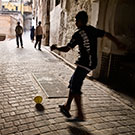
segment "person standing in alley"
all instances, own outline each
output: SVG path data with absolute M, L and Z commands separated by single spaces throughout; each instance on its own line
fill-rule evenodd
M 36 36 L 36 42 L 34 47 L 36 48 L 36 47 L 38 43 L 38 50 L 42 51 L 41 50 L 41 43 L 43 32 L 41 24 L 41 21 L 39 21 L 39 24 L 36 28 L 36 32 L 35 30 L 36 34 L 35 32 Z
M 19 48 L 19 40 L 20 38 L 20 42 L 22 49 L 23 47 L 22 35 L 23 33 L 23 28 L 20 24 L 20 22 L 17 22 L 17 25 L 15 29 L 16 34 L 16 38 L 17 48 Z
M 85 11 L 82 11 L 78 12 L 75 18 L 76 18 L 76 25 L 78 29 L 73 35 L 72 38 L 68 44 L 60 47 L 55 44 L 54 44 L 50 47 L 51 51 L 56 50 L 64 52 L 68 52 L 69 50 L 74 48 L 77 44 L 79 48 L 79 53 L 80 57 L 78 59 L 75 64 L 77 65 L 76 69 L 75 69 L 74 73 L 71 78 L 69 84 L 69 89 L 70 89 L 68 98 L 65 104 L 63 105 L 59 105 L 61 113 L 65 115 L 67 118 L 71 117 L 70 111 L 72 100 L 75 99 L 75 101 L 77 108 L 77 112 L 76 117 L 72 120 L 75 121 L 84 121 L 85 119 L 85 117 L 82 108 L 82 100 L 81 93 L 82 95 L 81 89 L 83 82 L 83 81 L 89 72 L 96 68 L 97 64 L 97 38 L 100 37 L 106 37 L 115 42 L 118 48 L 122 48 L 122 43 L 117 40 L 117 38 L 116 38 L 109 33 L 102 30 L 96 28 L 90 25 L 87 25 L 88 20 L 88 16 L 86 12 Z
M 33 43 L 34 40 L 34 34 L 35 30 L 33 25 L 32 28 L 30 30 L 30 38 Z

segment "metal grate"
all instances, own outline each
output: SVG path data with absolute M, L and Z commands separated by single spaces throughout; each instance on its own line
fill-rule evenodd
M 59 78 L 54 76 L 54 75 L 47 73 L 43 74 L 35 73 L 37 74 L 33 74 L 34 79 L 36 80 L 39 85 L 46 94 L 48 98 L 64 98 L 68 96 L 68 90 L 66 86 L 64 84 Z

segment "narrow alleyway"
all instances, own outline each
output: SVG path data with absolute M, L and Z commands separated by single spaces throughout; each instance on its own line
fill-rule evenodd
M 135 107 L 130 100 L 122 97 L 122 96 L 98 82 L 85 79 L 83 87 L 83 106 L 86 117 L 86 121 L 78 123 L 72 122 L 67 122 L 67 120 L 59 111 L 58 105 L 63 103 L 67 98 L 47 98 L 47 96 L 43 89 L 39 85 L 34 77 L 35 74 L 52 74 L 62 84 L 66 87 L 68 86 L 68 82 L 74 70 L 67 66 L 64 62 L 57 58 L 49 52 L 49 48 L 41 46 L 42 51 L 38 51 L 38 50 L 34 48 L 34 44 L 30 40 L 28 32 L 23 37 L 24 44 L 24 48 L 16 48 L 16 43 L 15 39 L 0 42 L 0 107 L 0 135 L 135 135 Z M 35 107 L 35 103 L 33 100 L 36 95 L 39 95 L 43 97 L 42 105 L 43 105 L 45 110 L 41 112 L 37 111 Z M 74 103 L 71 109 L 72 116 L 75 116 L 76 109 Z M 50 91 L 55 91 L 55 89 L 50 89 Z

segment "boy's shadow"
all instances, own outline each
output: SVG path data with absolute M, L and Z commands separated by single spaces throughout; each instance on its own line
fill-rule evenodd
M 93 135 L 87 131 L 86 130 L 82 128 L 78 128 L 78 126 L 69 126 L 68 129 L 69 127 L 69 131 L 71 134 L 69 135 Z

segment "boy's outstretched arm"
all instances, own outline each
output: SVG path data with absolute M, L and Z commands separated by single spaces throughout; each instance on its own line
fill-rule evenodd
M 56 50 L 64 52 L 67 52 L 71 49 L 67 46 L 58 47 L 56 46 L 58 45 L 54 44 L 50 47 L 51 51 Z
M 126 49 L 126 45 L 118 40 L 118 39 L 108 32 L 105 32 L 105 35 L 103 35 L 115 43 L 119 49 Z

